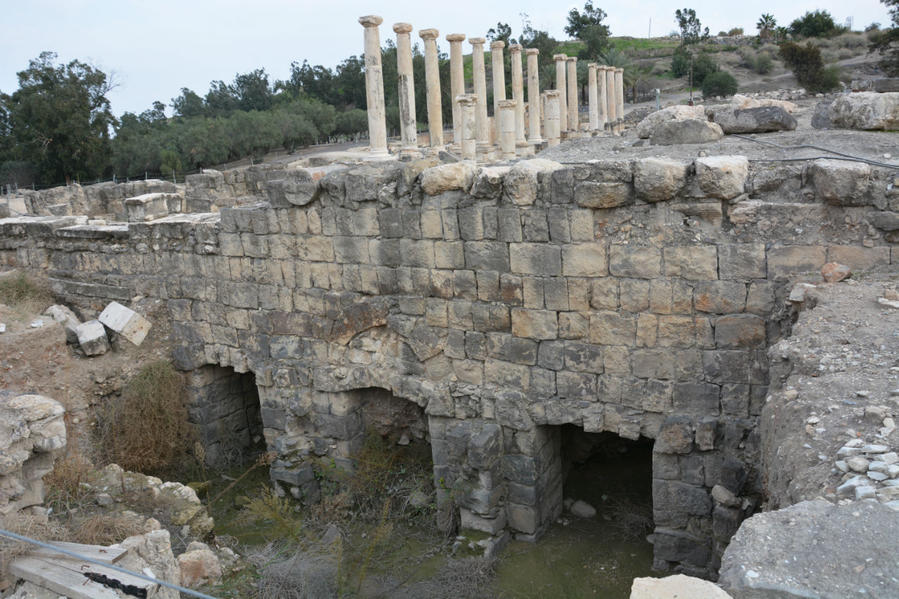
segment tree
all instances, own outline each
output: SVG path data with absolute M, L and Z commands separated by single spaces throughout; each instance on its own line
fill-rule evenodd
M 506 23 L 498 22 L 496 27 L 488 29 L 486 36 L 489 41 L 503 41 L 507 47 L 517 42 L 511 38 L 512 31 L 510 26 Z
M 899 0 L 880 0 L 883 4 L 889 8 L 892 23 L 891 27 L 880 30 L 873 37 L 869 47 L 869 52 L 879 52 L 882 57 L 878 64 L 887 74 L 894 77 L 899 76 Z
M 175 115 L 182 117 L 191 117 L 204 115 L 206 111 L 205 105 L 203 100 L 198 94 L 187 88 L 181 88 L 181 95 L 172 99 L 172 105 Z
M 735 94 L 738 88 L 736 79 L 731 74 L 726 71 L 717 71 L 706 76 L 702 83 L 702 93 L 705 98 L 710 98 L 714 96 L 730 96 Z
M 688 45 L 697 43 L 709 37 L 709 30 L 707 26 L 703 31 L 700 20 L 697 17 L 694 9 L 686 8 L 675 10 L 675 16 L 680 32 L 681 41 L 682 45 Z
M 791 69 L 798 82 L 810 92 L 825 92 L 837 88 L 840 84 L 838 71 L 835 67 L 825 68 L 819 47 L 809 42 L 804 46 L 791 42 L 784 42 L 780 47 L 780 56 Z
M 273 93 L 267 74 L 264 69 L 259 69 L 246 73 L 236 75 L 231 90 L 236 99 L 238 108 L 245 111 L 256 110 L 261 111 L 271 109 Z
M 535 48 L 539 50 L 538 58 L 538 62 L 540 69 L 540 77 L 541 81 L 545 80 L 544 71 L 545 68 L 553 68 L 553 56 L 558 46 L 558 41 L 553 38 L 547 31 L 537 30 L 533 27 L 529 17 L 526 13 L 521 13 L 522 23 L 522 33 L 520 37 L 520 42 L 523 47 L 528 48 Z
M 588 0 L 585 4 L 583 14 L 575 8 L 571 10 L 568 15 L 568 25 L 564 28 L 565 33 L 575 39 L 584 40 L 584 36 L 587 31 L 594 28 L 599 28 L 598 31 L 603 32 L 605 37 L 609 36 L 610 32 L 608 27 L 601 22 L 608 16 L 601 8 L 594 7 L 592 0 Z M 591 35 L 597 35 L 596 31 Z
M 90 64 L 74 60 L 65 65 L 55 63 L 57 56 L 54 52 L 42 52 L 39 57 L 30 61 L 27 69 L 17 73 L 19 89 L 12 94 L 2 98 L 5 125 L 15 142 L 14 156 L 35 166 L 40 182 L 56 183 L 77 178 L 93 178 L 102 174 L 108 163 L 110 152 L 110 129 L 116 122 L 106 95 L 115 86 L 106 74 Z
M 795 36 L 810 37 L 830 37 L 841 33 L 846 29 L 836 25 L 830 13 L 825 10 L 816 10 L 812 12 L 807 12 L 801 17 L 795 20 L 790 24 L 789 29 L 790 33 Z
M 777 22 L 774 16 L 767 13 L 763 13 L 757 22 L 756 27 L 759 33 L 759 38 L 766 40 L 770 39 L 773 35 L 777 26 Z

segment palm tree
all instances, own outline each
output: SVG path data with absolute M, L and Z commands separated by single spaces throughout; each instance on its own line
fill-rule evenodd
M 756 25 L 760 38 L 765 40 L 771 38 L 776 28 L 777 24 L 776 20 L 773 15 L 764 12 L 761 16 Z
M 612 47 L 599 55 L 598 63 L 623 69 L 623 81 L 625 89 L 629 91 L 626 96 L 630 95 L 636 100 L 638 86 L 648 81 L 650 76 L 651 70 L 644 67 L 637 66 L 630 58 L 627 54 L 616 48 Z

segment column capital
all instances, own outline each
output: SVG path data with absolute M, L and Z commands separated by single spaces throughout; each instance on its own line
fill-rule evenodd
M 569 62 L 577 62 L 578 58 L 576 57 L 568 57 L 565 59 Z
M 398 34 L 409 33 L 411 32 L 413 28 L 411 24 L 407 23 L 395 23 L 393 27 L 394 32 Z
M 497 40 L 492 42 L 490 46 L 492 51 L 493 50 L 500 50 L 504 48 L 505 47 L 505 43 L 501 40 Z
M 619 67 L 614 69 L 616 73 L 623 73 L 624 69 Z
M 560 97 L 562 93 L 558 90 L 546 90 L 542 93 L 548 98 L 553 97 Z
M 436 29 L 430 28 L 432 29 L 424 29 L 419 31 L 419 36 L 424 40 L 433 40 L 439 37 L 439 31 Z
M 597 63 L 587 63 L 587 68 L 590 69 L 597 69 L 598 67 Z
M 566 54 L 557 54 L 553 55 L 553 60 L 558 62 L 559 61 L 564 61 L 568 58 Z
M 383 18 L 379 16 L 375 15 L 366 15 L 358 18 L 359 23 L 365 27 L 376 27 L 383 23 Z
M 498 102 L 498 106 L 500 109 L 507 108 L 515 108 L 517 104 L 518 103 L 514 100 L 501 100 Z
M 471 37 L 467 39 L 472 46 L 481 45 L 485 44 L 486 40 L 486 39 L 482 37 Z
M 471 105 L 476 103 L 478 98 L 477 94 L 461 94 L 454 97 L 454 102 L 464 105 Z
M 523 47 L 519 44 L 510 44 L 509 47 L 509 51 L 512 53 L 519 53 L 522 51 Z
M 459 33 L 452 33 L 446 35 L 446 40 L 450 42 L 461 42 L 466 39 L 466 35 Z
M 526 49 L 525 50 L 525 54 L 528 55 L 539 55 L 539 49 L 537 48 L 528 48 Z

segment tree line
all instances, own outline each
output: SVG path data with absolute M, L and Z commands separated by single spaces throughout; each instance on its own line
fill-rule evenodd
M 275 149 L 289 150 L 329 140 L 352 138 L 367 134 L 363 56 L 351 55 L 334 68 L 293 61 L 288 78 L 274 81 L 263 68 L 236 75 L 231 82 L 215 80 L 203 95 L 185 87 L 168 105 L 158 101 L 140 114 L 127 112 L 119 119 L 113 115 L 107 95 L 115 83 L 97 67 L 78 60 L 59 65 L 55 53 L 45 51 L 18 74 L 18 89 L 10 94 L 0 93 L 0 183 L 52 185 L 70 181 L 144 176 L 148 173 L 182 173 L 252 156 L 258 158 Z M 525 13 L 516 38 L 510 25 L 501 22 L 487 32 L 487 38 L 539 49 L 540 78 L 546 88 L 555 80 L 554 54 L 562 51 L 579 56 L 578 83 L 582 92 L 587 78 L 587 60 L 625 68 L 625 86 L 634 93 L 648 81 L 649 71 L 612 46 L 605 12 L 588 0 L 582 9 L 569 10 L 565 33 L 577 42 L 557 41 L 546 31 L 534 28 Z M 779 27 L 771 14 L 763 14 L 757 24 L 759 42 L 778 41 L 782 58 L 810 90 L 824 90 L 839 84 L 834 71 L 825 68 L 816 47 L 795 45 L 796 38 L 834 36 L 842 31 L 826 11 L 813 11 L 793 21 L 789 27 Z M 710 36 L 692 8 L 675 11 L 680 43 L 672 58 L 671 73 L 703 88 L 707 95 L 726 95 L 736 92 L 736 83 L 699 44 Z M 389 38 L 381 50 L 388 131 L 399 132 L 396 46 Z M 872 50 L 882 51 L 884 69 L 899 73 L 899 0 L 880 0 L 891 9 L 892 25 L 873 38 Z M 422 131 L 426 128 L 427 118 L 424 57 L 419 44 L 414 44 L 413 62 L 417 120 Z M 450 124 L 452 111 L 448 56 L 439 54 L 443 123 Z M 469 55 L 465 65 L 467 80 L 472 76 Z M 492 86 L 488 85 L 488 109 L 492 108 Z M 511 78 L 507 72 L 507 97 L 511 97 Z M 509 52 L 505 52 L 506 70 L 510 70 Z M 758 71 L 767 68 L 759 55 Z M 165 116 L 169 106 L 174 116 Z

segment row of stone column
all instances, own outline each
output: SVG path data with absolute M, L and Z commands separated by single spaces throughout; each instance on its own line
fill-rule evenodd
M 525 103 L 521 44 L 510 44 L 512 80 L 512 100 L 506 99 L 503 41 L 494 41 L 491 46 L 495 135 L 503 160 L 532 152 L 534 147 L 545 142 L 551 145 L 557 144 L 563 134 L 573 135 L 580 131 L 576 58 L 560 54 L 554 56 L 557 66 L 556 90 L 550 90 L 541 95 L 539 90 L 538 49 L 527 49 L 527 103 Z M 445 39 L 450 43 L 450 59 L 453 144 L 467 160 L 486 154 L 491 146 L 488 114 L 484 38 L 472 38 L 473 94 L 465 91 L 462 45 L 465 34 L 448 34 Z M 358 18 L 364 29 L 366 94 L 371 154 L 384 156 L 388 154 L 379 28 L 383 18 L 370 15 Z M 589 104 L 589 131 L 614 130 L 623 112 L 623 70 L 590 63 L 589 67 L 588 90 Z M 402 152 L 416 152 L 417 130 L 411 42 L 412 25 L 398 22 L 392 27 L 397 36 L 398 86 Z M 438 29 L 423 29 L 419 33 L 425 47 L 425 70 L 430 147 L 444 147 L 441 91 L 437 43 Z M 526 106 L 529 125 L 526 134 L 525 127 Z M 546 139 L 541 138 L 541 121 Z

